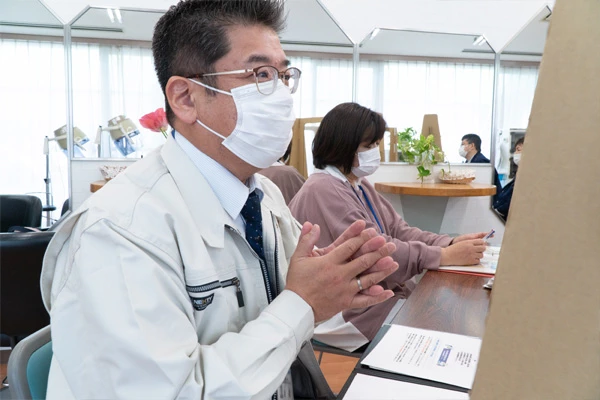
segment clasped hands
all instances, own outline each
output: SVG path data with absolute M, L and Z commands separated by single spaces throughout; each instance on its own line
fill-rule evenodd
M 326 248 L 314 249 L 321 233 L 319 226 L 307 222 L 303 225 L 298 245 L 291 259 L 286 282 L 286 289 L 293 291 L 305 300 L 313 309 L 315 322 L 321 322 L 346 309 L 368 307 L 382 302 L 394 296 L 392 290 L 385 290 L 378 283 L 398 269 L 398 265 L 390 256 L 397 248 L 393 243 L 389 243 L 373 229 L 365 229 L 365 221 L 356 221 L 333 243 Z

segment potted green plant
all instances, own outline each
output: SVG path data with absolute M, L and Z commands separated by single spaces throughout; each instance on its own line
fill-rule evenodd
M 426 137 L 418 134 L 414 128 L 411 127 L 406 129 L 398 134 L 398 143 L 399 159 L 410 163 L 417 164 L 418 179 L 423 182 L 425 178 L 432 176 L 433 165 L 444 160 L 444 155 L 440 148 L 434 142 L 434 136 L 430 135 Z

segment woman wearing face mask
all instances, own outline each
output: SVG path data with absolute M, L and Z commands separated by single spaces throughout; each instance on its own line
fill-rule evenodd
M 514 184 L 516 180 L 517 169 L 519 165 L 521 157 L 522 150 L 524 143 L 524 138 L 520 138 L 515 145 L 515 149 L 514 153 L 512 157 L 512 162 L 515 166 L 514 179 L 505 185 L 503 189 L 497 195 L 494 201 L 493 206 L 496 211 L 506 220 L 508 216 L 514 187 Z
M 364 220 L 388 241 L 396 244 L 396 251 L 391 255 L 399 265 L 399 269 L 381 284 L 396 293 L 395 299 L 405 299 L 415 285 L 411 278 L 427 269 L 436 269 L 441 265 L 470 265 L 478 263 L 485 248 L 485 242 L 481 239 L 486 233 L 471 234 L 453 238 L 428 232 L 409 226 L 386 199 L 381 196 L 365 178 L 376 171 L 380 162 L 379 144 L 385 132 L 386 122 L 380 114 L 354 103 L 345 103 L 337 106 L 324 117 L 316 134 L 313 144 L 313 160 L 316 170 L 308 179 L 289 205 L 293 215 L 300 222 L 309 221 L 320 226 L 322 234 L 317 246 L 327 246 L 355 220 Z M 393 316 L 402 302 L 392 300 L 367 309 L 343 312 L 315 328 L 315 339 L 330 345 L 352 351 L 372 340 L 381 325 Z

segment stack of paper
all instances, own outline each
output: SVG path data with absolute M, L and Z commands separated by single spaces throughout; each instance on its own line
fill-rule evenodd
M 469 400 L 469 395 L 466 393 L 437 388 L 435 387 L 388 379 L 361 374 L 357 374 L 351 384 L 343 398 L 345 400 Z
M 472 274 L 491 275 L 495 275 L 499 256 L 500 252 L 500 246 L 488 246 L 481 259 L 480 264 L 471 266 L 444 266 L 439 268 L 440 271 L 446 271 L 451 272 Z
M 478 361 L 481 344 L 481 339 L 467 336 L 420 329 L 397 325 L 392 325 L 381 340 L 365 358 L 362 364 L 377 369 L 445 383 L 456 386 L 471 389 Z

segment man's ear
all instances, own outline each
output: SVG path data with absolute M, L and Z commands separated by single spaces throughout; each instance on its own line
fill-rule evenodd
M 168 81 L 165 89 L 167 100 L 172 110 L 178 119 L 187 124 L 194 124 L 197 118 L 197 112 L 194 100 L 192 97 L 191 88 L 192 83 L 187 79 L 177 76 L 172 76 Z

